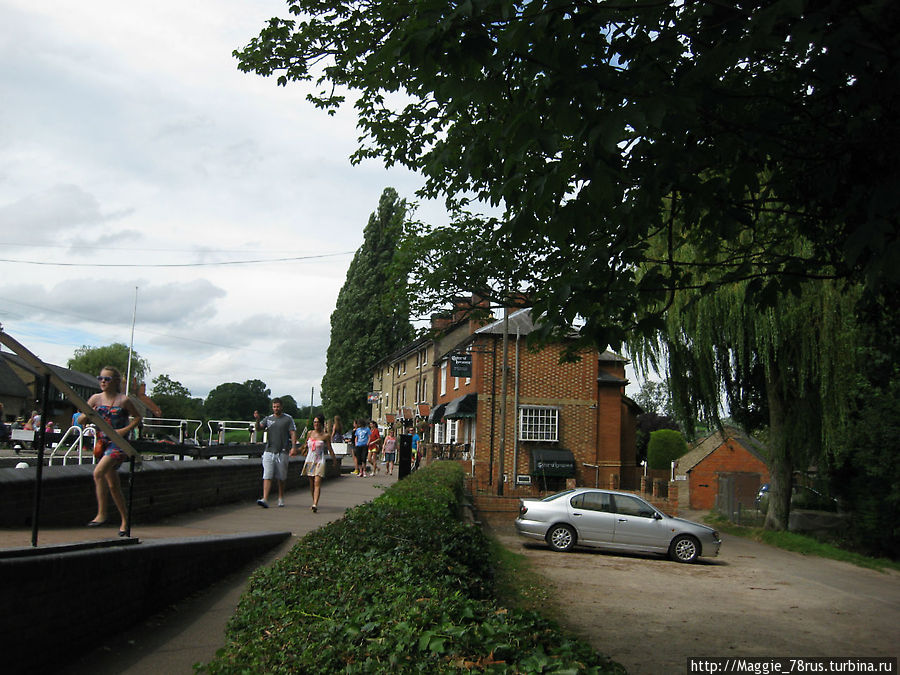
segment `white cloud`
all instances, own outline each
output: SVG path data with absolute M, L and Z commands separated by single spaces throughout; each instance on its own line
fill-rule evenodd
M 275 392 L 308 402 L 311 387 L 318 393 L 330 331 L 329 318 L 352 256 L 247 265 L 162 267 L 242 260 L 313 256 L 355 251 L 383 189 L 390 185 L 409 200 L 422 181 L 408 172 L 367 163 L 355 168 L 348 163 L 358 135 L 351 110 L 330 118 L 307 103 L 303 86 L 277 87 L 273 80 L 239 72 L 231 51 L 247 45 L 271 15 L 288 16 L 284 0 L 200 0 L 189 3 L 166 0 L 140 6 L 108 0 L 4 0 L 4 20 L 0 26 L 0 87 L 4 102 L 0 112 L 0 316 L 4 329 L 49 362 L 64 364 L 77 346 L 129 342 L 137 286 L 135 349 L 150 362 L 153 376 L 165 372 L 201 397 L 220 382 L 262 379 Z M 418 215 L 431 220 L 446 220 L 440 207 L 426 204 Z

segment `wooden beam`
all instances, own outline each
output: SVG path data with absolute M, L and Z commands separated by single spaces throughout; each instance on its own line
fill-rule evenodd
M 101 416 L 92 408 L 64 381 L 50 368 L 28 349 L 4 331 L 0 324 L 0 341 L 32 367 L 42 374 L 49 374 L 51 382 L 65 397 L 117 446 L 130 456 L 140 462 L 141 456 L 134 448 L 129 441 L 122 436 Z

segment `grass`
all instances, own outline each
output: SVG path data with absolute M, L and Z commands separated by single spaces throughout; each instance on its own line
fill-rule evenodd
M 559 614 L 554 595 L 548 586 L 545 578 L 535 572 L 525 555 L 511 551 L 488 532 L 488 538 L 491 546 L 490 555 L 496 565 L 495 574 L 497 600 L 505 606 L 528 610 L 537 611 L 551 619 L 558 620 Z
M 806 555 L 821 557 L 845 562 L 858 566 L 879 571 L 891 570 L 900 571 L 900 563 L 886 558 L 876 558 L 849 551 L 810 536 L 791 532 L 767 530 L 761 527 L 740 526 L 732 523 L 719 514 L 712 513 L 704 520 L 722 532 L 747 538 L 786 550 Z

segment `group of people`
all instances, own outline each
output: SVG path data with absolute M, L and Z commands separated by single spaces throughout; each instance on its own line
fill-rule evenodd
M 285 413 L 281 399 L 272 399 L 272 414 L 262 417 L 258 411 L 253 411 L 257 431 L 266 430 L 266 445 L 262 456 L 263 478 L 263 493 L 257 504 L 269 509 L 269 498 L 274 484 L 278 490 L 277 506 L 284 507 L 284 493 L 288 474 L 289 458 L 298 454 L 298 435 L 294 419 Z M 118 471 L 127 454 L 99 430 L 95 442 L 94 455 L 97 462 L 93 473 L 97 506 L 97 515 L 88 523 L 88 527 L 96 527 L 107 523 L 110 498 L 120 514 L 119 536 L 128 536 L 127 511 Z M 378 473 L 380 455 L 387 474 L 392 476 L 397 456 L 398 440 L 394 429 L 388 429 L 383 439 L 375 421 L 355 420 L 352 437 L 356 467 L 355 474 L 361 477 Z M 121 390 L 122 374 L 115 368 L 106 366 L 97 378 L 101 391 L 88 399 L 87 404 L 105 419 L 120 435 L 125 436 L 141 423 L 142 416 L 135 406 Z M 320 414 L 313 419 L 313 429 L 306 433 L 306 456 L 300 475 L 308 477 L 312 501 L 310 509 L 317 513 L 322 481 L 326 472 L 326 456 L 337 462 L 331 440 L 343 442 L 340 416 L 336 416 L 330 425 L 326 425 L 324 415 Z M 413 459 L 418 467 L 418 435 L 409 429 L 412 439 Z M 72 423 L 84 426 L 89 421 L 87 415 L 76 413 Z M 367 475 L 367 466 L 372 467 Z
M 371 476 L 378 472 L 378 459 L 383 450 L 386 466 L 386 473 L 392 474 L 396 456 L 397 439 L 393 429 L 388 429 L 386 437 L 382 438 L 376 422 L 359 419 L 354 421 L 352 440 L 354 444 L 354 458 L 355 466 L 354 475 L 361 477 Z
M 256 503 L 263 508 L 269 508 L 268 500 L 274 480 L 277 485 L 279 507 L 284 507 L 284 490 L 288 475 L 289 457 L 298 455 L 298 446 L 296 425 L 292 417 L 284 413 L 282 400 L 276 397 L 272 402 L 273 413 L 262 418 L 257 410 L 253 412 L 257 431 L 266 430 L 266 445 L 262 456 L 263 474 L 263 495 Z M 340 433 L 340 418 L 336 417 L 330 429 L 326 429 L 324 414 L 318 414 L 313 421 L 313 429 L 307 432 L 306 440 L 307 452 L 300 476 L 308 476 L 312 500 L 311 509 L 314 513 L 318 511 L 318 503 L 321 492 L 321 484 L 326 472 L 326 450 L 333 461 L 338 461 L 332 446 L 332 438 L 335 432 Z

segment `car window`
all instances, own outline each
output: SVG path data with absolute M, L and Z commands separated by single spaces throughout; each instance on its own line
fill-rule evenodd
M 615 497 L 615 511 L 620 514 L 634 516 L 645 517 L 649 518 L 654 516 L 655 511 L 645 502 L 635 497 L 617 494 Z
M 612 512 L 610 496 L 608 493 L 594 492 L 584 492 L 573 497 L 570 501 L 570 505 L 574 508 L 605 512 Z
M 552 501 L 558 498 L 572 493 L 575 490 L 569 489 L 570 490 L 565 490 L 561 492 L 553 494 L 543 498 L 541 501 L 547 502 Z

